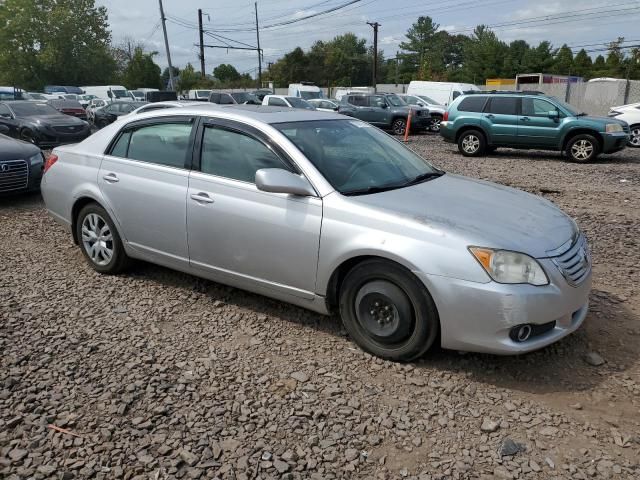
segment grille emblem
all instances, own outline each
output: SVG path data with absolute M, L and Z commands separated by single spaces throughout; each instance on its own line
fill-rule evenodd
M 0 169 L 1 169 L 2 172 L 5 172 L 9 170 L 9 165 L 7 164 L 2 164 Z

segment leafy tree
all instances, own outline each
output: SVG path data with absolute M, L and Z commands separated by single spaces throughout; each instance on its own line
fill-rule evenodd
M 134 52 L 132 57 L 125 69 L 123 77 L 124 84 L 127 88 L 132 89 L 141 87 L 148 88 L 162 88 L 160 71 L 160 67 L 153 61 L 153 57 L 158 53 L 156 52 L 145 53 L 142 48 L 137 47 Z
M 198 84 L 201 79 L 200 73 L 196 72 L 194 68 L 191 63 L 188 63 L 185 68 L 181 70 L 179 78 L 177 82 L 176 90 L 182 92 L 186 92 L 195 88 Z
M 487 78 L 493 78 L 500 77 L 505 56 L 508 50 L 508 46 L 497 38 L 496 34 L 485 26 L 481 25 L 476 28 L 469 44 L 466 46 L 464 54 L 465 61 L 464 66 L 466 76 L 468 80 L 478 84 L 484 83 Z
M 556 52 L 555 60 L 551 72 L 556 74 L 567 75 L 574 74 L 574 61 L 573 54 L 570 48 L 565 44 Z
M 586 77 L 587 78 L 591 75 L 592 71 L 593 63 L 591 58 L 584 49 L 581 49 L 576 55 L 573 62 L 573 73 L 578 76 Z
M 162 73 L 161 78 L 162 84 L 164 88 L 167 84 L 168 86 L 169 78 L 169 68 L 167 67 L 166 66 Z M 180 69 L 174 66 L 172 68 L 174 80 L 180 76 Z
M 229 64 L 221 64 L 214 68 L 213 73 L 214 77 L 223 83 L 236 82 L 242 78 L 240 74 L 233 65 Z
M 104 6 L 96 7 L 93 0 L 6 0 L 0 3 L 0 81 L 5 84 L 20 86 L 24 88 L 37 89 L 48 83 L 74 85 L 103 84 L 113 80 L 116 65 L 110 49 L 110 34 L 107 21 L 107 11 Z
M 607 75 L 607 67 L 604 56 L 598 55 L 593 63 L 593 66 L 591 74 L 592 77 L 599 77 Z

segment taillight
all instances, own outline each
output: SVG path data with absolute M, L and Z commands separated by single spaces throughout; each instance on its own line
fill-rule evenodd
M 449 115 L 448 111 L 445 111 L 443 117 L 443 121 L 448 121 L 448 117 Z
M 58 156 L 54 154 L 50 154 L 48 158 L 45 160 L 44 169 L 44 173 L 45 173 L 55 164 L 58 159 Z

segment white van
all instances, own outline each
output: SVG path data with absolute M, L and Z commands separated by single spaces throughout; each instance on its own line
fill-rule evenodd
M 373 94 L 374 92 L 373 87 L 337 87 L 333 89 L 333 97 L 339 102 L 343 96 L 351 94 Z
M 87 95 L 94 95 L 98 98 L 108 101 L 132 101 L 132 98 L 125 87 L 120 85 L 106 85 L 104 86 L 85 86 L 81 87 Z
M 411 81 L 407 90 L 407 95 L 427 96 L 442 105 L 447 106 L 460 95 L 467 91 L 479 91 L 480 89 L 475 85 L 466 83 L 444 82 L 420 81 Z
M 199 89 L 197 90 L 189 90 L 188 93 L 187 97 L 189 100 L 206 101 L 204 102 L 209 101 L 209 98 L 212 91 L 210 90 L 203 89 Z
M 288 91 L 288 96 L 293 97 L 298 97 L 307 100 L 312 99 L 323 98 L 323 93 L 321 89 L 314 84 L 306 82 L 301 82 L 303 83 L 290 84 Z

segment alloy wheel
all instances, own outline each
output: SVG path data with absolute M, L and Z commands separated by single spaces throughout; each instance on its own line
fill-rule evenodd
M 578 160 L 586 160 L 591 157 L 594 151 L 594 146 L 589 140 L 581 139 L 574 143 L 571 147 L 571 152 L 573 157 Z
M 632 147 L 640 148 L 640 126 L 636 126 L 630 131 L 631 135 L 629 143 Z
M 480 139 L 475 135 L 472 134 L 465 136 L 462 142 L 462 147 L 465 152 L 471 154 L 476 153 L 480 147 Z
M 435 132 L 439 132 L 440 131 L 440 127 L 441 119 L 439 118 L 433 118 L 431 122 L 431 126 L 430 127 L 431 131 Z
M 84 248 L 91 261 L 97 265 L 102 266 L 108 265 L 113 256 L 114 252 L 113 236 L 109 226 L 105 220 L 99 215 L 95 213 L 90 213 L 84 219 L 82 223 L 82 240 Z
M 403 120 L 396 120 L 393 124 L 393 132 L 397 135 L 401 135 L 405 133 L 406 127 L 406 122 Z

